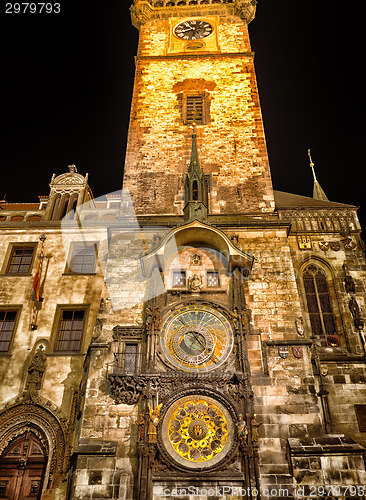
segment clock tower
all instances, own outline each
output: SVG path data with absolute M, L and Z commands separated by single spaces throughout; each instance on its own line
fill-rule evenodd
M 184 181 L 191 148 L 191 124 L 196 123 L 197 144 L 206 177 L 208 214 L 234 214 L 271 213 L 274 209 L 273 193 L 253 61 L 254 55 L 251 49 L 247 25 L 255 17 L 255 0 L 233 0 L 155 1 L 135 0 L 131 10 L 133 24 L 139 29 L 139 41 L 124 178 L 124 188 L 130 191 L 137 214 L 160 215 L 165 214 L 180 215 L 184 206 Z

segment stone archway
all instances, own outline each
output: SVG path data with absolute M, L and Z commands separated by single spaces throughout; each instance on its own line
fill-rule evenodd
M 28 435 L 33 436 L 32 440 L 42 452 L 45 461 L 40 484 L 40 492 L 46 490 L 50 491 L 58 487 L 65 475 L 67 456 L 66 458 L 67 430 L 66 421 L 58 415 L 57 411 L 53 411 L 50 405 L 46 406 L 42 404 L 38 404 L 30 400 L 25 400 L 8 408 L 0 413 L 0 455 L 2 458 L 7 456 L 8 451 L 17 441 Z M 37 494 L 33 494 L 29 496 L 19 497 L 19 499 L 34 499 L 38 498 Z
M 39 438 L 33 432 L 28 431 L 12 440 L 0 457 L 0 497 L 12 500 L 26 500 L 30 499 L 35 500 L 40 498 L 44 481 L 47 462 L 47 453 Z

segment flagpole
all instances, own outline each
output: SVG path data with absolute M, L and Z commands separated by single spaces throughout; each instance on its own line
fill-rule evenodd
M 31 326 L 30 327 L 31 332 L 37 329 L 37 325 L 36 323 L 38 306 L 40 301 L 40 282 L 42 269 L 42 265 L 44 256 L 44 248 L 46 237 L 45 235 L 40 235 L 39 239 L 42 243 L 40 256 L 39 258 L 39 262 L 36 274 L 34 279 L 33 286 L 33 298 L 34 304 L 32 310 Z

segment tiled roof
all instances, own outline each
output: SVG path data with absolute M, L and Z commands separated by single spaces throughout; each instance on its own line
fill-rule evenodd
M 299 208 L 340 208 L 357 208 L 356 206 L 350 205 L 334 202 L 316 199 L 299 195 L 284 192 L 280 191 L 274 191 L 275 204 L 277 209 L 282 208 L 282 209 Z

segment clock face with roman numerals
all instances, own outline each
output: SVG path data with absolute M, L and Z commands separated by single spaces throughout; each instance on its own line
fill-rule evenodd
M 215 370 L 226 361 L 232 349 L 233 343 L 232 329 L 227 319 L 220 313 L 213 308 L 201 305 L 193 306 L 184 306 L 177 310 L 166 320 L 162 329 L 160 338 L 162 350 L 166 360 L 171 366 L 190 372 Z
M 174 29 L 174 35 L 179 38 L 185 40 L 196 40 L 205 38 L 212 34 L 213 28 L 208 22 L 204 21 L 197 19 L 199 20 L 188 20 L 181 23 L 177 25 Z

